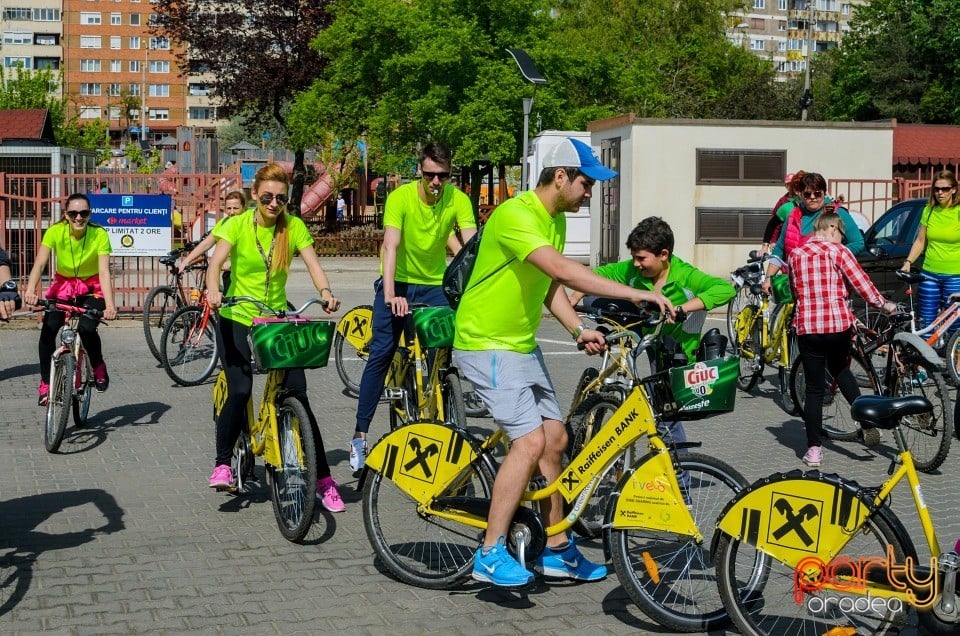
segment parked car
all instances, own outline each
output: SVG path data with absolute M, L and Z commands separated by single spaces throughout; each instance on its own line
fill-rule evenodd
M 864 233 L 865 247 L 857 257 L 863 267 L 879 290 L 887 297 L 896 302 L 901 302 L 906 300 L 904 283 L 896 278 L 895 271 L 901 268 L 917 235 L 921 213 L 928 200 L 924 198 L 917 198 L 897 203 L 886 212 Z M 914 270 L 918 270 L 923 261 L 922 256 L 913 263 Z

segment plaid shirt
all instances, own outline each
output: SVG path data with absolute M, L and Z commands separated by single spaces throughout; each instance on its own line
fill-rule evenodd
M 803 245 L 793 250 L 788 258 L 791 280 L 796 302 L 794 324 L 797 335 L 812 334 L 828 334 L 844 332 L 854 324 L 854 316 L 848 304 L 848 290 L 843 281 L 848 281 L 871 306 L 882 307 L 885 301 L 852 254 L 845 246 L 814 235 Z

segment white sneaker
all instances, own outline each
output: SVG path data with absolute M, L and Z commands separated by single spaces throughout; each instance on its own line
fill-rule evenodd
M 353 438 L 350 443 L 349 462 L 350 468 L 354 471 L 358 471 L 364 466 L 368 449 L 365 439 L 361 438 Z

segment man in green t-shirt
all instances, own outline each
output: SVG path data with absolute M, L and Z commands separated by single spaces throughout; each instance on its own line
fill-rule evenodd
M 352 470 L 357 471 L 364 465 L 367 447 L 365 439 L 383 391 L 385 377 L 396 348 L 410 304 L 421 303 L 432 306 L 444 306 L 448 304 L 440 286 L 446 266 L 446 249 L 448 245 L 455 254 L 461 248 L 454 232 L 454 224 L 458 225 L 465 242 L 476 232 L 476 224 L 471 203 L 466 194 L 449 184 L 452 163 L 450 150 L 443 144 L 435 141 L 426 145 L 419 156 L 420 178 L 397 188 L 387 198 L 384 216 L 384 236 L 381 253 L 381 277 L 374 284 L 375 296 L 373 305 L 372 334 L 367 361 L 361 377 L 355 431 L 350 447 L 349 463 Z
M 549 482 L 558 479 L 566 437 L 559 407 L 541 352 L 535 339 L 545 305 L 589 354 L 604 350 L 603 333 L 585 328 L 564 293 L 564 286 L 599 296 L 625 299 L 633 302 L 652 301 L 668 312 L 674 309 L 669 300 L 657 292 L 632 288 L 601 277 L 562 255 L 566 228 L 564 212 L 577 210 L 590 196 L 594 182 L 614 178 L 617 173 L 603 166 L 586 143 L 567 138 L 546 154 L 536 189 L 501 204 L 488 219 L 472 278 L 481 282 L 472 287 L 468 285 L 457 311 L 453 359 L 511 441 L 510 449 L 495 479 L 484 542 L 475 555 L 473 579 L 511 588 L 528 584 L 534 577 L 505 550 L 505 533 L 531 477 L 537 469 Z M 546 576 L 596 581 L 606 576 L 606 567 L 588 562 L 563 533 L 549 538 L 537 568 Z M 547 527 L 558 523 L 563 515 L 561 498 L 556 495 L 540 503 Z

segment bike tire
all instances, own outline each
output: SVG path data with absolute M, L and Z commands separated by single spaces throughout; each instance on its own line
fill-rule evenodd
M 158 362 L 162 363 L 162 355 L 160 349 L 160 342 L 164 328 L 177 309 L 182 307 L 183 303 L 175 289 L 170 286 L 157 286 L 150 291 L 144 301 L 142 313 L 142 323 L 144 334 L 149 350 Z
M 725 506 L 735 494 L 750 485 L 741 474 L 723 461 L 700 453 L 682 452 L 677 455 L 679 479 L 694 520 L 706 537 L 700 545 L 693 540 L 647 530 L 626 530 L 608 528 L 606 545 L 610 546 L 611 557 L 620 583 L 645 614 L 664 627 L 681 632 L 700 632 L 720 629 L 730 624 L 730 619 L 718 594 L 715 565 L 710 554 L 710 537 Z M 657 583 L 650 572 L 651 562 L 656 564 Z
M 765 363 L 762 342 L 762 329 L 763 317 L 758 306 L 754 304 L 749 304 L 737 316 L 736 332 L 742 336 L 735 340 L 736 351 L 740 361 L 737 383 L 738 388 L 745 392 L 751 391 L 758 382 L 762 375 Z
M 72 400 L 72 409 L 73 421 L 76 428 L 81 428 L 85 426 L 88 419 L 90 406 L 92 398 L 94 378 L 89 358 L 85 353 L 81 353 L 79 368 L 75 371 L 78 378 L 76 385 L 76 390 Z
M 741 310 L 750 303 L 752 293 L 749 284 L 739 286 L 734 296 L 728 304 L 726 310 L 726 327 L 729 346 L 735 346 L 736 340 L 736 319 Z
M 53 359 L 51 366 L 50 384 L 44 429 L 44 446 L 49 453 L 56 453 L 61 445 L 70 411 L 70 405 L 73 395 L 73 385 L 75 374 L 75 361 L 71 353 L 63 353 Z
M 894 341 L 890 346 L 897 349 L 905 374 L 894 365 L 893 385 L 896 396 L 922 395 L 930 401 L 934 408 L 932 414 L 908 416 L 901 420 L 901 428 L 907 448 L 911 451 L 917 471 L 931 473 L 941 466 L 949 451 L 954 427 L 952 407 L 948 387 L 937 366 L 929 362 L 911 344 Z
M 594 393 L 586 396 L 574 412 L 567 419 L 565 423 L 567 434 L 567 449 L 564 465 L 568 465 L 580 453 L 584 446 L 622 404 L 622 399 L 619 393 Z M 591 539 L 600 537 L 603 533 L 603 523 L 608 501 L 624 471 L 624 458 L 622 454 L 606 471 L 597 487 L 578 518 L 573 524 L 573 530 L 580 536 Z
M 442 395 L 444 410 L 444 420 L 448 425 L 459 428 L 466 428 L 467 424 L 467 416 L 464 401 L 462 385 L 457 371 L 448 371 L 444 377 L 442 387 Z
M 288 395 L 279 402 L 276 415 L 278 439 L 280 444 L 282 466 L 267 466 L 268 483 L 276 521 L 282 536 L 292 542 L 298 542 L 306 536 L 313 522 L 316 502 L 317 461 L 312 430 L 306 409 L 299 399 Z
M 361 378 L 368 358 L 368 351 L 355 349 L 351 343 L 340 332 L 339 323 L 333 339 L 333 348 L 336 370 L 349 395 L 358 398 Z
M 854 627 L 857 634 L 898 634 L 908 613 L 904 612 L 899 616 L 884 614 L 871 621 L 871 613 L 845 613 L 839 610 L 839 603 L 830 605 L 835 611 L 817 616 L 807 611 L 818 595 L 808 592 L 800 605 L 794 600 L 795 570 L 775 559 L 767 557 L 760 562 L 760 567 L 766 571 L 766 576 L 757 576 L 757 556 L 764 554 L 754 547 L 721 532 L 716 553 L 717 581 L 723 603 L 731 619 L 741 633 L 759 636 L 781 636 L 785 634 L 800 636 L 828 634 L 835 627 Z M 912 556 L 916 563 L 916 555 L 906 555 L 898 536 L 880 515 L 875 514 L 868 518 L 860 531 L 852 535 L 831 563 L 837 562 L 842 558 L 855 562 L 867 555 L 885 555 L 888 545 L 892 547 L 898 563 L 904 563 L 904 557 Z M 851 594 L 847 595 L 831 589 L 825 596 L 863 599 L 863 595 Z M 760 578 L 762 584 L 750 583 Z
M 850 403 L 839 389 L 837 384 L 827 371 L 827 385 L 825 390 L 821 431 L 829 439 L 837 441 L 854 441 L 860 437 L 860 426 L 850 415 Z M 805 398 L 805 377 L 802 364 L 799 359 L 795 359 L 791 367 L 790 376 L 790 391 L 802 419 L 804 414 Z M 862 391 L 866 387 L 868 395 L 874 392 L 863 362 L 856 356 L 851 356 L 850 368 Z
M 448 589 L 457 585 L 469 576 L 473 566 L 474 554 L 483 542 L 483 531 L 446 519 L 418 513 L 418 503 L 379 472 L 367 476 L 363 492 L 363 510 L 364 526 L 371 545 L 380 562 L 391 574 L 404 583 L 427 589 Z M 491 497 L 494 478 L 493 472 L 480 457 L 466 468 L 452 489 L 443 495 L 486 498 Z
M 164 370 L 173 381 L 182 386 L 195 386 L 203 383 L 211 376 L 218 363 L 218 347 L 215 329 L 215 314 L 211 311 L 204 326 L 204 310 L 200 306 L 185 306 L 176 311 L 164 329 L 161 341 L 161 357 Z
M 954 386 L 960 386 L 960 329 L 957 329 L 950 337 L 945 348 L 943 356 L 947 371 L 949 382 Z

